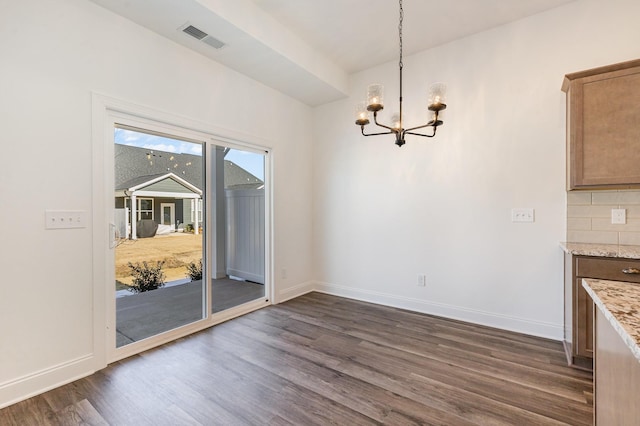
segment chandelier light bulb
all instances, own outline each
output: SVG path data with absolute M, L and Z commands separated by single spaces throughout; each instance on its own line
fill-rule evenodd
M 369 113 L 367 109 L 366 105 L 364 101 L 360 102 L 356 105 L 356 124 L 359 125 L 365 125 L 369 123 Z
M 435 83 L 430 86 L 429 91 L 428 100 L 429 110 L 435 111 L 439 111 L 446 108 L 446 101 L 445 97 L 446 93 L 446 84 L 442 83 Z
M 372 84 L 368 86 L 367 95 L 367 102 L 368 100 L 367 109 L 370 111 L 378 111 L 383 109 L 383 97 L 384 89 L 383 85 L 379 84 Z
M 391 120 L 392 124 L 391 127 L 395 130 L 399 130 L 401 129 L 401 125 L 400 114 L 398 113 L 394 113 Z

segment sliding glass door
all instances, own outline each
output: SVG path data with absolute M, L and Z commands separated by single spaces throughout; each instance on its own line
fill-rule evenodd
M 246 303 L 267 298 L 265 265 L 266 251 L 265 233 L 267 220 L 266 215 L 265 180 L 265 154 L 222 146 L 212 146 L 210 154 L 212 174 L 209 188 L 215 227 L 209 235 L 212 240 L 212 258 L 211 262 L 213 274 L 211 291 L 212 295 L 212 312 L 215 314 Z
M 141 117 L 154 114 L 142 109 L 137 114 L 107 109 L 104 117 L 107 124 L 102 131 L 96 130 L 95 135 L 104 134 L 104 146 L 96 146 L 95 168 L 105 170 L 96 174 L 96 195 L 104 201 L 96 202 L 96 212 L 102 210 L 106 223 L 108 246 L 105 251 L 106 264 L 104 294 L 98 289 L 95 294 L 97 302 L 104 296 L 106 307 L 104 335 L 109 363 L 268 305 L 270 298 L 269 282 L 270 234 L 269 151 L 217 137 L 201 130 L 191 130 L 192 121 L 166 116 L 158 120 Z M 98 218 L 94 235 L 99 241 L 102 237 L 98 228 L 105 223 Z M 96 253 L 101 253 L 101 246 L 96 245 Z M 95 271 L 103 270 L 98 264 Z M 106 181 L 99 180 L 104 174 Z
M 115 192 L 114 197 L 116 242 L 115 246 L 116 348 L 143 340 L 205 318 L 205 310 L 207 293 L 206 278 L 202 265 L 205 258 L 206 212 L 203 208 L 206 204 L 205 165 L 204 144 L 125 125 L 117 125 L 114 130 L 114 142 Z

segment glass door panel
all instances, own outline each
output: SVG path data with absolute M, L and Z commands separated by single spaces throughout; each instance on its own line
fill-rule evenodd
M 265 155 L 226 147 L 216 146 L 211 149 L 212 167 L 212 181 L 210 187 L 215 228 L 211 233 L 213 251 L 212 260 L 214 275 L 212 281 L 212 311 L 215 313 L 266 297 L 265 262 L 266 257 L 265 248 Z
M 169 226 L 172 231 L 176 230 L 175 229 L 175 203 L 161 203 L 162 219 L 162 224 Z
M 114 200 L 116 227 L 119 236 L 115 250 L 116 302 L 116 347 L 127 345 L 202 319 L 205 315 L 206 289 L 202 265 L 205 250 L 203 242 L 204 218 L 202 207 L 205 194 L 205 158 L 203 154 L 203 144 L 155 134 L 124 126 L 116 126 L 114 133 L 115 171 L 115 195 Z

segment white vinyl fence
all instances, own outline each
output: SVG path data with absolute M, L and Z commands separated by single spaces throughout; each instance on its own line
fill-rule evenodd
M 129 229 L 128 230 L 129 224 L 128 226 L 129 208 L 116 208 L 114 215 L 114 222 L 116 226 L 117 239 L 127 238 Z
M 226 190 L 226 205 L 227 233 L 226 237 L 227 251 L 227 274 L 255 282 L 265 284 L 265 203 L 264 190 L 250 189 L 242 190 Z

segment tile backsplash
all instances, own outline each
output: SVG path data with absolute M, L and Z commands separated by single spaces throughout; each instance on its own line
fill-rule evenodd
M 567 242 L 636 245 L 640 245 L 640 190 L 617 190 L 605 191 L 600 190 L 588 192 L 567 191 Z M 626 209 L 626 224 L 611 224 L 611 209 Z

